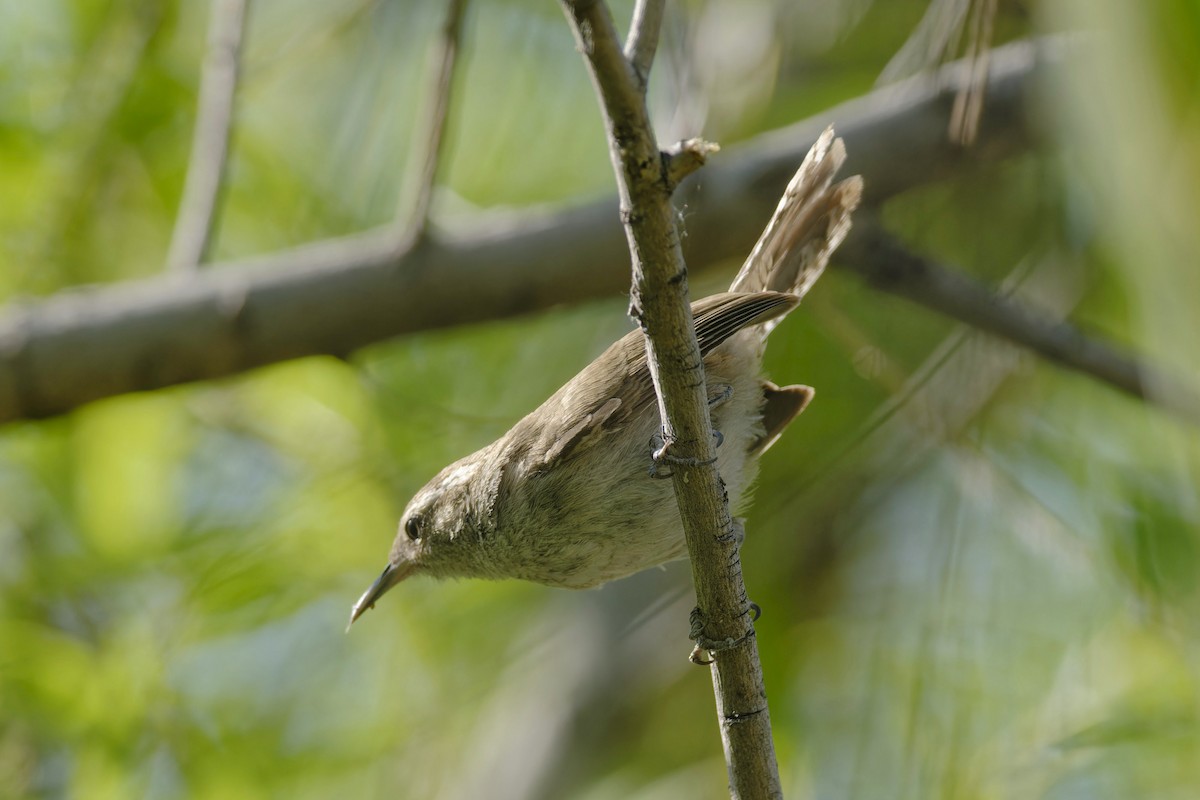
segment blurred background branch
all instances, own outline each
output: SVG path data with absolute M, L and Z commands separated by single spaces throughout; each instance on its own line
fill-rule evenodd
M 463 231 L 410 248 L 415 230 L 425 230 L 463 8 L 450 2 L 428 109 L 417 202 L 407 211 L 399 256 L 388 228 L 217 267 L 212 275 L 185 285 L 164 278 L 103 289 L 74 290 L 59 298 L 7 311 L 0 322 L 0 420 L 56 414 L 101 397 L 221 376 L 288 358 L 323 353 L 342 355 L 379 339 L 433 327 L 475 322 L 603 295 L 620 284 L 620 233 L 608 217 L 609 202 L 525 217 L 504 214 L 470 223 Z M 1028 43 L 1011 44 L 991 55 L 995 65 L 988 90 L 994 110 L 972 157 L 948 159 L 938 136 L 927 136 L 945 109 L 943 103 L 971 81 L 971 61 L 943 68 L 934 90 L 924 77 L 879 91 L 815 120 L 767 134 L 713 164 L 704 178 L 705 195 L 696 199 L 688 251 L 694 269 L 701 270 L 740 252 L 765 204 L 761 192 L 786 179 L 786 160 L 803 153 L 813 129 L 826 117 L 839 119 L 852 152 L 849 163 L 868 178 L 868 199 L 874 203 L 936 177 L 945 180 L 953 162 L 963 171 L 982 158 L 1009 157 L 1033 140 L 1025 124 L 1028 86 L 1038 62 L 1063 58 L 1064 41 L 1047 41 L 1038 50 Z M 1191 420 L 1198 418 L 1195 390 L 1141 357 L 1121 354 L 1096 337 L 1084 337 L 1066 325 L 1042 323 L 1027 310 L 993 296 L 958 270 L 947 270 L 896 246 L 876 225 L 871 236 L 856 233 L 838 260 L 879 288 L 911 298 L 934 310 L 1027 346 L 1055 362 L 1076 369 Z M 468 296 L 452 291 L 461 284 L 474 287 Z M 570 257 L 561 255 L 566 243 L 574 244 Z
M 228 166 L 229 145 L 233 130 L 235 103 L 249 0 L 211 0 L 208 49 L 203 66 L 192 146 L 183 192 L 166 261 L 168 270 L 192 272 L 205 260 L 217 223 L 218 207 Z
M 493 319 L 610 294 L 622 287 L 623 237 L 612 217 L 613 199 L 558 211 L 495 215 L 471 221 L 464 230 L 428 240 L 397 256 L 391 227 L 216 266 L 184 284 L 162 277 L 126 285 L 69 291 L 58 297 L 9 309 L 0 317 L 0 421 L 53 415 L 102 397 L 228 375 L 285 359 L 314 354 L 346 355 L 365 345 L 404 333 Z M 879 203 L 893 195 L 1025 150 L 1035 135 L 1028 127 L 1027 102 L 1039 63 L 1061 61 L 1065 42 L 1013 44 L 995 54 L 988 89 L 993 111 L 982 126 L 978 150 L 964 152 L 941 137 L 951 97 L 969 76 L 969 65 L 950 65 L 933 80 L 921 77 L 877 91 L 813 119 L 763 135 L 718 159 L 677 191 L 689 208 L 685 254 L 697 272 L 748 250 L 795 166 L 829 119 L 836 119 L 850 155 L 846 170 L 865 176 L 868 202 Z
M 418 168 L 412 172 L 415 177 L 409 190 L 412 196 L 411 204 L 398 204 L 396 225 L 399 232 L 397 252 L 402 254 L 428 233 L 430 211 L 440 160 L 442 156 L 446 121 L 449 111 L 465 16 L 468 0 L 445 0 L 446 18 L 431 50 L 430 82 L 425 110 L 422 116 L 422 128 L 416 137 L 417 151 L 414 160 Z
M 929 309 L 1025 347 L 1056 364 L 1073 369 L 1167 411 L 1192 424 L 1200 425 L 1200 397 L 1195 388 L 1166 373 L 1143 356 L 1123 352 L 1111 343 L 1084 333 L 1061 319 L 1053 318 L 1028 304 L 996 292 L 967 276 L 962 269 L 949 268 L 912 251 L 881 228 L 878 222 L 869 220 L 861 221 L 843 249 L 842 262 L 875 288 L 904 297 Z

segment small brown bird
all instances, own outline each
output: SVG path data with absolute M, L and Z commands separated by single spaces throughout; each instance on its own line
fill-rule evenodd
M 397 583 L 416 573 L 437 577 L 519 578 L 558 587 L 588 588 L 688 555 L 670 481 L 654 479 L 651 439 L 662 432 L 641 331 L 634 331 L 622 338 L 494 443 L 446 467 L 412 498 L 402 516 L 386 569 L 352 607 L 351 624 Z M 861 197 L 862 180 L 855 176 L 834 185 L 832 178 L 846 157 L 843 144 L 829 129 L 818 139 L 790 183 L 771 221 L 728 291 L 692 303 L 695 330 L 703 357 L 713 427 L 723 435 L 716 463 L 734 507 L 755 475 L 758 459 L 813 397 L 808 386 L 779 387 L 762 377 L 761 361 L 767 335 L 813 284 L 850 228 L 850 215 Z

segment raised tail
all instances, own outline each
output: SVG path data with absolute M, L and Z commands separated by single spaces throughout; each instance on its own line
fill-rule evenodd
M 834 136 L 833 128 L 827 128 L 812 147 L 788 186 L 773 216 L 731 286 L 731 292 L 778 292 L 803 297 L 822 273 L 832 253 L 847 236 L 851 224 L 851 214 L 860 202 L 863 186 L 862 177 L 854 176 L 835 184 L 832 180 L 846 158 L 844 142 Z M 788 425 L 808 404 L 814 393 L 811 387 L 800 385 L 780 387 L 763 379 L 762 384 L 762 435 L 750 443 L 748 451 L 751 456 L 761 455 L 777 440 Z M 784 315 L 780 314 L 763 321 L 757 328 L 760 353 L 767 336 Z
M 777 291 L 803 297 L 823 271 L 832 253 L 849 233 L 851 213 L 861 200 L 863 185 L 861 177 L 853 176 L 835 184 L 832 180 L 846 158 L 844 143 L 829 127 L 818 138 L 789 184 L 772 218 L 730 287 L 731 292 Z M 773 318 L 762 325 L 764 338 L 779 320 Z

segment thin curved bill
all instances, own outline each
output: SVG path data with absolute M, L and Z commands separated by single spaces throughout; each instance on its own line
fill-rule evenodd
M 406 565 L 389 564 L 372 584 L 359 598 L 352 609 L 349 622 L 346 629 L 347 633 L 357 619 L 368 610 L 372 608 L 382 595 L 409 575 L 412 566 Z

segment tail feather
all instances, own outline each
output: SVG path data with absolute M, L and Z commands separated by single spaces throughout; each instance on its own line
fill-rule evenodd
M 850 216 L 862 197 L 862 177 L 855 176 L 834 184 L 832 179 L 846 158 L 843 140 L 834 137 L 832 126 L 823 132 L 790 182 L 771 220 L 730 287 L 731 292 L 778 291 L 803 297 L 824 270 L 831 254 L 844 239 L 850 228 Z M 762 327 L 764 338 L 779 320 L 769 320 Z

